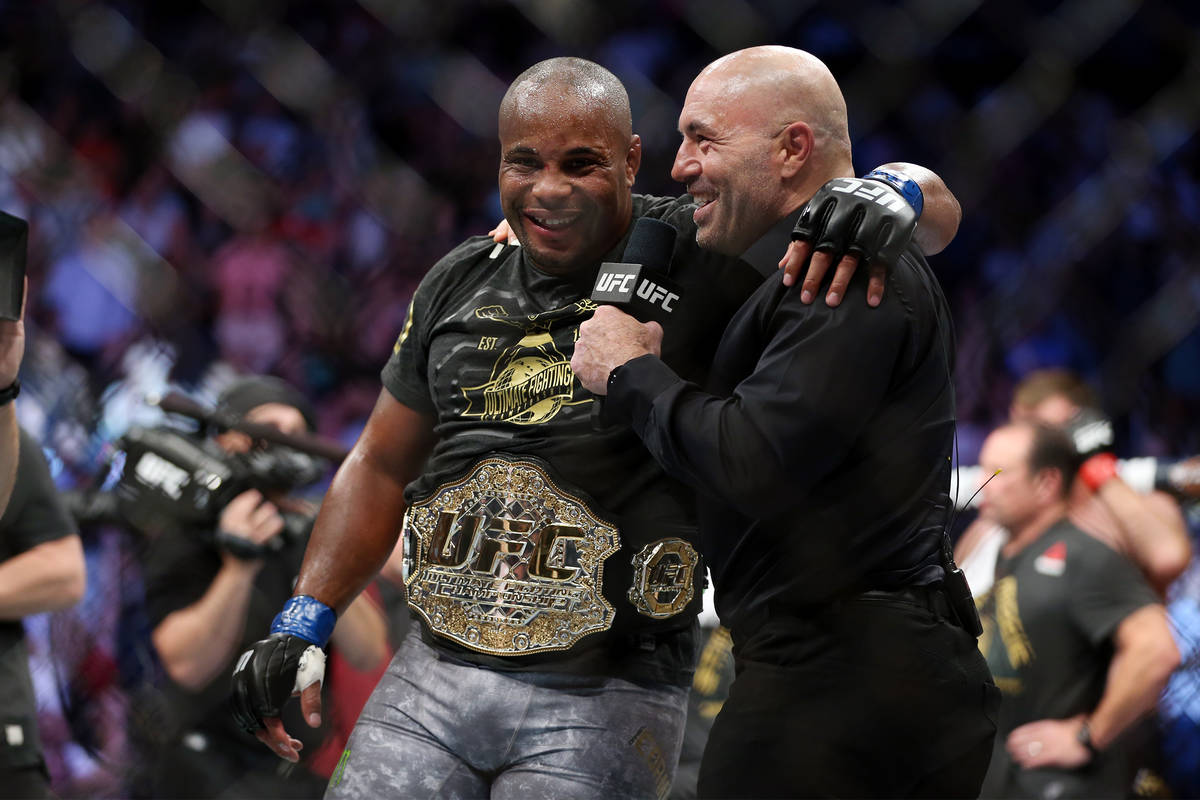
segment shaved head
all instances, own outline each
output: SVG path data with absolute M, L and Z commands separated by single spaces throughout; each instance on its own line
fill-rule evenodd
M 731 255 L 740 255 L 774 224 L 802 206 L 829 179 L 854 175 L 845 102 L 829 69 L 813 55 L 788 47 L 764 46 L 734 52 L 708 65 L 690 85 L 678 125 L 683 137 L 671 175 L 685 184 L 699 206 L 693 216 L 700 246 Z
M 500 104 L 499 123 L 501 131 L 514 122 L 531 114 L 547 115 L 562 114 L 564 121 L 584 116 L 603 119 L 619 134 L 627 139 L 632 137 L 632 119 L 627 92 L 618 78 L 608 70 L 593 62 L 574 57 L 560 57 L 542 61 L 528 68 L 515 79 L 506 92 Z
M 641 158 L 640 139 L 633 132 L 626 89 L 612 73 L 592 62 L 576 58 L 555 58 L 533 65 L 513 82 L 502 100 L 499 113 L 500 158 L 499 187 L 505 219 L 524 247 L 524 255 L 536 268 L 551 274 L 571 274 L 596 265 L 620 240 L 632 220 L 632 188 Z
M 818 142 L 819 150 L 829 150 L 832 156 L 850 158 L 850 142 L 845 100 L 832 73 L 822 61 L 808 52 L 788 47 L 771 45 L 750 48 L 734 52 L 711 63 L 696 78 L 692 88 L 700 87 L 732 104 L 736 104 L 766 129 L 775 130 L 795 121 L 805 121 L 824 142 Z

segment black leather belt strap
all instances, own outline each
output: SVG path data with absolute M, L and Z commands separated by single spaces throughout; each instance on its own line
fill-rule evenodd
M 949 599 L 939 584 L 931 586 L 915 586 L 892 590 L 873 589 L 862 592 L 859 597 L 866 599 L 881 599 L 905 602 L 922 607 L 939 616 L 956 621 L 952 613 Z

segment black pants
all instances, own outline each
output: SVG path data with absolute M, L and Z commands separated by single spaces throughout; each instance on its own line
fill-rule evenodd
M 972 636 L 931 610 L 902 600 L 873 598 L 844 601 L 806 618 L 776 616 L 745 636 L 734 635 L 739 670 L 729 696 L 713 726 L 700 768 L 699 795 L 711 798 L 843 797 L 977 797 L 991 754 L 1000 695 Z

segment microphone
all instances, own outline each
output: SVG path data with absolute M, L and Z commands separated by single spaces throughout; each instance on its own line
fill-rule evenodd
M 643 217 L 636 220 L 621 262 L 605 262 L 601 264 L 591 297 L 594 302 L 614 305 L 642 322 L 656 321 L 665 327 L 678 307 L 681 294 L 680 287 L 667 277 L 677 233 L 674 227 L 657 219 Z M 593 427 L 600 431 L 618 423 L 606 417 L 604 397 L 596 396 L 593 402 L 591 413 Z
M 660 220 L 643 217 L 636 221 L 621 262 L 605 262 L 601 265 L 591 297 L 594 302 L 614 305 L 643 322 L 656 321 L 665 326 L 677 310 L 682 293 L 679 286 L 667 276 L 677 234 L 674 227 Z

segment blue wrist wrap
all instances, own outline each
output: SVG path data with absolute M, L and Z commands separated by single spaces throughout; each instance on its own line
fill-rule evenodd
M 864 180 L 875 180 L 886 183 L 898 191 L 915 211 L 918 217 L 922 214 L 923 206 L 923 193 L 918 183 L 911 179 L 883 169 L 876 169 L 864 176 Z
M 336 615 L 333 609 L 311 596 L 302 595 L 292 597 L 286 602 L 281 612 L 275 617 L 270 629 L 270 633 L 284 633 L 296 636 L 320 647 L 325 647 L 336 623 Z

